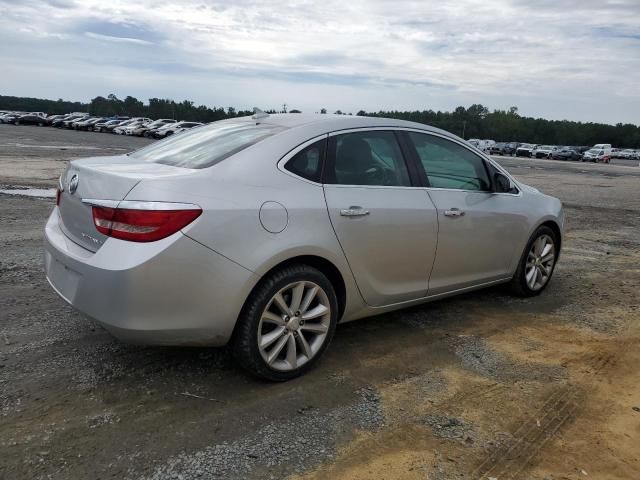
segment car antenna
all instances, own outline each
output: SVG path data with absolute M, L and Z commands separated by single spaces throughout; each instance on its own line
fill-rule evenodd
M 254 114 L 252 117 L 252 119 L 256 120 L 256 124 L 257 124 L 261 123 L 259 121 L 263 119 L 268 118 L 270 115 L 266 113 L 259 108 L 258 107 L 254 107 Z

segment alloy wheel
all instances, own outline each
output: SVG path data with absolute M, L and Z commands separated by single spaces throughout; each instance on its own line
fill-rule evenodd
M 549 235 L 543 234 L 534 241 L 528 254 L 525 269 L 525 278 L 527 285 L 531 290 L 535 291 L 539 290 L 545 286 L 551 276 L 555 260 L 555 247 L 553 239 Z
M 331 306 L 327 293 L 316 283 L 308 281 L 300 281 L 290 284 L 278 291 L 268 303 L 262 314 L 258 327 L 257 339 L 259 351 L 263 359 L 272 369 L 280 371 L 289 371 L 297 369 L 313 358 L 321 349 L 327 338 L 331 322 Z

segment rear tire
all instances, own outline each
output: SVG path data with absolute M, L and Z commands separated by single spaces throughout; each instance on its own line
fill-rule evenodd
M 553 274 L 558 256 L 558 239 L 554 231 L 550 228 L 546 226 L 541 226 L 534 233 L 529 240 L 521 257 L 515 274 L 510 283 L 510 287 L 513 294 L 520 297 L 530 297 L 538 295 L 547 287 Z
M 278 269 L 263 279 L 249 296 L 240 314 L 231 343 L 232 353 L 242 368 L 256 377 L 272 381 L 286 381 L 304 374 L 317 362 L 329 345 L 335 331 L 338 313 L 338 302 L 333 286 L 324 274 L 312 267 L 302 264 L 297 264 Z

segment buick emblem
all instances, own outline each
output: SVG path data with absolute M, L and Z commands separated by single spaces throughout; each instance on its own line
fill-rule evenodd
M 71 178 L 68 184 L 68 189 L 70 193 L 70 194 L 74 194 L 77 189 L 79 181 L 78 175 L 74 174 Z

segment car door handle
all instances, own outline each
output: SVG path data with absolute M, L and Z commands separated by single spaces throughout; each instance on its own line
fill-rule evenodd
M 462 216 L 466 213 L 465 212 L 455 207 L 444 211 L 444 215 L 450 217 L 458 217 Z
M 358 206 L 351 206 L 347 209 L 344 209 L 340 210 L 340 215 L 343 216 L 355 217 L 360 216 L 365 216 L 370 214 L 369 210 L 363 209 L 362 207 Z

